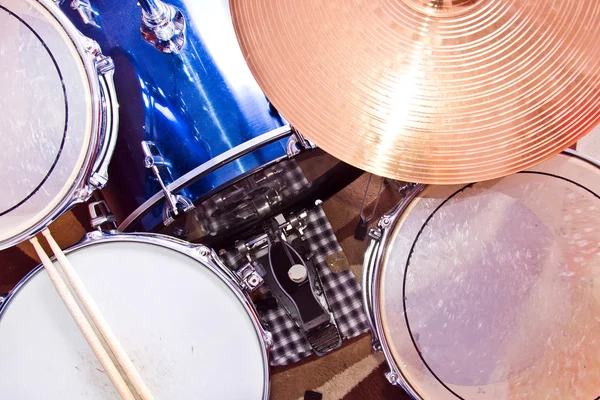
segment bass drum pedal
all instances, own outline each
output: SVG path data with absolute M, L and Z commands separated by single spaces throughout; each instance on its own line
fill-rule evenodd
M 312 260 L 314 254 L 310 250 L 304 234 L 308 212 L 303 211 L 297 215 L 290 212 L 286 218 L 280 213 L 263 226 L 265 233 L 245 241 L 236 242 L 236 249 L 246 257 L 250 264 L 264 280 L 278 302 L 283 307 L 307 340 L 314 352 L 321 356 L 341 346 L 342 338 L 333 314 L 330 310 L 319 274 Z M 241 269 L 242 273 L 247 275 L 248 266 Z

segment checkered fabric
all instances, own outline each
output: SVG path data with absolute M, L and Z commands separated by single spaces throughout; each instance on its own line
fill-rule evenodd
M 320 276 L 327 299 L 343 339 L 348 339 L 356 336 L 368 330 L 368 323 L 363 310 L 360 286 L 350 270 L 334 273 L 329 269 L 325 260 L 328 255 L 342 251 L 331 226 L 324 212 L 320 206 L 315 206 L 308 214 L 305 236 L 310 249 L 314 253 L 313 260 L 316 269 Z M 268 329 L 272 333 L 274 342 L 271 351 L 271 365 L 276 366 L 287 365 L 296 362 L 313 353 L 309 344 L 293 321 L 281 306 L 273 310 L 263 310 L 259 312 Z M 293 179 L 296 183 L 290 183 L 288 187 L 296 186 L 298 190 L 305 185 L 297 185 L 303 181 L 297 178 L 301 175 L 306 185 L 308 184 L 296 162 L 286 165 L 285 179 Z M 235 270 L 241 267 L 246 263 L 244 258 L 231 250 L 223 255 L 224 263 Z
M 204 222 L 206 231 L 214 235 L 228 224 L 234 222 L 229 219 L 220 217 L 215 218 L 213 214 L 218 208 L 219 201 L 224 193 L 230 194 L 238 189 L 247 192 L 252 192 L 252 180 L 268 175 L 274 176 L 277 178 L 269 178 L 273 183 L 281 197 L 285 199 L 296 195 L 303 189 L 309 186 L 309 183 L 305 177 L 301 169 L 295 160 L 285 160 L 266 168 L 262 171 L 248 177 L 222 192 L 206 200 L 199 205 L 197 210 L 200 220 Z M 238 196 L 235 200 L 239 205 L 237 209 L 237 213 L 243 215 L 244 213 L 240 212 L 240 208 L 248 205 L 248 199 L 242 196 Z

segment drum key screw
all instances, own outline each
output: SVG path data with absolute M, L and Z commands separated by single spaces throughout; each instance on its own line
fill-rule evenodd
M 100 54 L 100 48 L 98 44 L 98 43 L 91 39 L 85 37 L 84 42 L 84 48 L 86 52 L 93 55 L 97 55 Z
M 203 247 L 199 250 L 199 254 L 203 257 L 208 257 L 210 254 L 210 250 L 207 250 L 209 249 Z
M 265 330 L 263 335 L 266 346 L 271 347 L 273 344 L 273 338 L 271 332 Z
M 92 192 L 92 190 L 87 186 L 85 186 L 81 188 L 76 190 L 75 195 L 76 199 L 79 201 L 83 202 L 87 200 L 91 196 Z
M 391 384 L 396 385 L 398 384 L 398 375 L 395 373 L 390 371 L 385 374 L 386 377 Z
M 91 239 L 100 239 L 103 235 L 101 231 L 97 230 L 96 231 L 92 231 L 88 233 L 87 232 L 87 237 Z

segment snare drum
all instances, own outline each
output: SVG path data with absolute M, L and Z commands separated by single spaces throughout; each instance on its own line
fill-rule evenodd
M 2 90 L 0 105 L 3 115 L 0 119 L 0 131 L 3 147 L 0 171 L 0 249 L 12 246 L 34 235 L 71 207 L 88 199 L 94 189 L 101 188 L 106 184 L 108 162 L 115 144 L 118 115 L 113 83 L 113 65 L 111 59 L 103 56 L 95 42 L 81 35 L 51 0 L 0 0 L 0 25 L 3 29 L 0 44 L 0 86 Z
M 140 30 L 142 9 L 137 1 L 108 0 L 104 1 L 64 1 L 60 8 L 82 32 L 97 41 L 105 52 L 111 56 L 115 64 L 115 87 L 121 103 L 119 137 L 110 169 L 111 181 L 105 192 L 106 199 L 120 222 L 120 230 L 149 231 L 168 223 L 180 213 L 190 210 L 200 200 L 227 184 L 240 179 L 260 168 L 287 157 L 287 140 L 293 133 L 285 121 L 270 104 L 254 79 L 239 48 L 230 16 L 228 0 L 176 0 L 152 1 L 179 10 L 185 23 L 182 45 L 178 52 L 168 52 L 148 42 Z
M 600 396 L 600 179 L 599 164 L 568 151 L 530 169 L 498 180 L 459 186 L 417 186 L 397 209 L 380 220 L 365 259 L 364 301 L 371 320 L 375 347 L 383 351 L 390 368 L 389 381 L 404 387 L 415 399 L 594 399 Z
M 208 248 L 157 235 L 108 235 L 93 231 L 85 240 L 68 251 L 67 255 L 156 399 L 267 399 L 269 392 L 267 351 L 271 336 L 262 328 L 247 296 L 241 291 L 236 279 Z M 91 350 L 53 287 L 45 270 L 40 266 L 23 279 L 11 293 L 0 310 L 0 399 L 119 399 L 118 394 Z

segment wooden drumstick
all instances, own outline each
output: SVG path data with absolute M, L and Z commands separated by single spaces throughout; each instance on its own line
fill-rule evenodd
M 73 319 L 102 366 L 123 400 L 135 400 L 135 398 L 96 334 L 91 325 L 85 316 L 54 265 L 39 243 L 38 239 L 35 237 L 29 240 L 34 247 L 48 274 L 52 283 Z
M 52 236 L 49 230 L 45 229 L 42 233 L 46 238 L 75 293 L 78 297 L 94 324 L 101 334 L 113 353 L 115 357 L 142 400 L 154 400 L 153 396 L 116 336 L 101 313 L 97 305 L 85 287 L 79 276 L 61 249 Z

